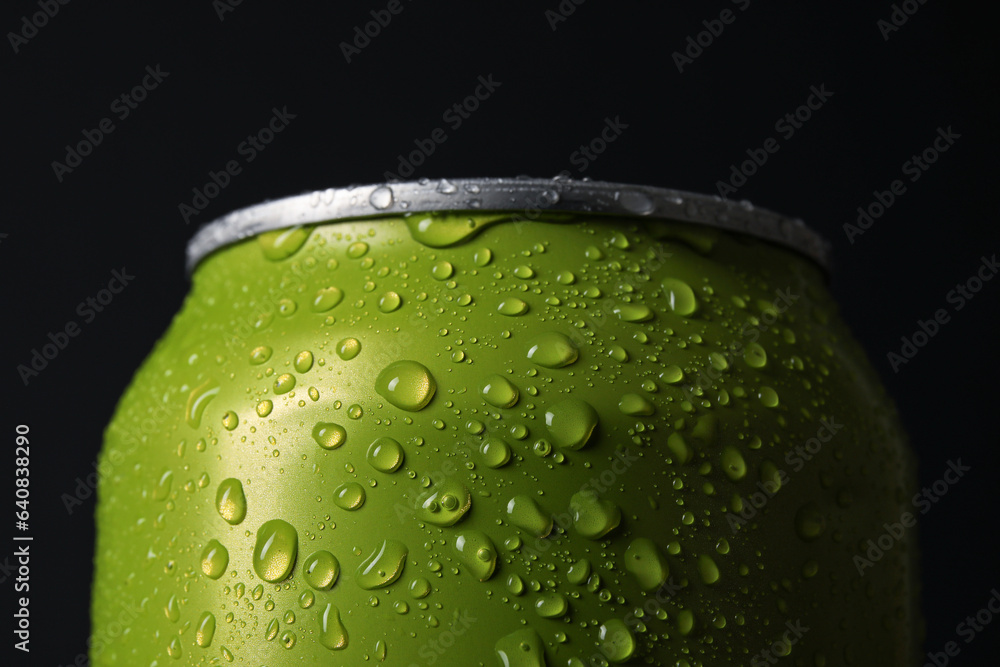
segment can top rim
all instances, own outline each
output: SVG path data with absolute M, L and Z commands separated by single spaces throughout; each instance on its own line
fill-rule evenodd
M 196 232 L 187 245 L 186 266 L 189 275 L 204 258 L 218 249 L 264 232 L 292 226 L 358 218 L 436 211 L 520 211 L 526 220 L 536 219 L 546 211 L 620 215 L 638 218 L 662 219 L 703 225 L 753 236 L 791 248 L 816 262 L 827 272 L 830 268 L 830 243 L 799 219 L 787 217 L 753 205 L 748 201 L 733 201 L 719 197 L 651 186 L 562 178 L 551 179 L 518 177 L 502 178 L 423 179 L 417 181 L 397 181 L 319 190 L 268 201 L 234 211 L 208 223 Z

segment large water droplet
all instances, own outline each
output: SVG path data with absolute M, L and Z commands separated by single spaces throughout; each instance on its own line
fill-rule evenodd
M 266 258 L 272 261 L 278 261 L 288 258 L 300 249 L 308 238 L 311 231 L 310 227 L 295 226 L 287 228 L 265 232 L 257 235 L 257 240 Z
M 216 496 L 216 507 L 221 517 L 232 525 L 237 525 L 242 522 L 246 515 L 247 507 L 247 502 L 241 482 L 234 478 L 229 478 L 220 482 Z
M 201 569 L 204 574 L 212 579 L 219 579 L 225 572 L 229 562 L 229 557 L 228 550 L 217 539 L 212 539 L 206 545 L 201 554 Z
M 315 442 L 325 449 L 336 449 L 345 443 L 347 435 L 345 428 L 338 424 L 325 422 L 318 422 L 312 430 L 312 436 Z
M 355 579 L 359 586 L 366 590 L 370 590 L 387 586 L 397 580 L 402 575 L 408 550 L 404 543 L 389 539 L 384 541 L 358 568 Z
M 161 475 L 158 480 L 152 491 L 152 499 L 155 501 L 161 501 L 166 499 L 169 495 L 172 483 L 173 476 L 173 472 L 169 470 L 165 470 Z
M 636 640 L 630 629 L 621 619 L 610 619 L 600 626 L 598 635 L 600 643 L 599 648 L 608 661 L 615 663 L 621 663 L 631 658 L 636 650 Z
M 505 465 L 510 461 L 512 453 L 510 446 L 504 440 L 493 437 L 487 437 L 480 446 L 480 452 L 486 465 L 492 468 L 499 468 Z
M 577 398 L 569 397 L 549 408 L 545 414 L 545 421 L 550 433 L 552 441 L 559 447 L 576 450 L 580 449 L 586 445 L 598 422 L 598 415 L 595 409 L 587 402 Z
M 818 505 L 813 502 L 807 502 L 798 509 L 795 518 L 795 526 L 796 532 L 801 539 L 808 542 L 819 538 L 825 530 L 826 526 L 826 519 Z
M 303 563 L 302 570 L 303 576 L 307 584 L 314 589 L 323 591 L 331 589 L 338 579 L 340 570 L 339 562 L 333 554 L 325 550 L 318 550 L 306 558 Z
M 766 366 L 767 362 L 767 354 L 763 347 L 757 343 L 751 342 L 746 347 L 743 353 L 743 358 L 747 365 L 753 368 L 762 368 Z
M 616 504 L 608 500 L 600 499 L 594 491 L 585 490 L 575 493 L 570 500 L 570 506 L 575 529 L 584 537 L 595 540 L 599 539 L 617 527 L 621 520 L 621 510 Z
M 436 390 L 436 382 L 428 369 L 423 365 L 415 361 L 407 360 L 403 360 L 390 363 L 378 376 L 375 383 L 375 388 L 378 393 L 396 407 L 409 411 L 418 411 L 424 408 L 431 400 Z
M 375 208 L 379 210 L 384 210 L 393 204 L 393 192 L 391 188 L 383 185 L 374 189 L 369 196 L 369 203 Z
M 341 620 L 338 608 L 331 603 L 327 603 L 325 607 L 319 614 L 320 630 L 320 641 L 322 645 L 331 650 L 341 650 L 346 648 L 348 644 L 348 633 Z
M 579 352 L 577 348 L 569 338 L 563 334 L 556 332 L 548 332 L 535 337 L 529 344 L 527 358 L 540 366 L 547 368 L 562 368 L 575 362 L 579 356 Z
M 718 567 L 714 561 L 710 556 L 702 554 L 698 556 L 698 569 L 704 583 L 709 584 L 713 584 L 717 582 L 720 577 L 720 573 Z
M 482 531 L 471 529 L 460 531 L 455 539 L 455 547 L 469 571 L 480 581 L 487 581 L 495 571 L 497 559 L 497 550 L 491 539 Z
M 482 384 L 480 390 L 483 397 L 486 402 L 498 408 L 511 408 L 517 403 L 519 396 L 519 392 L 516 386 L 512 384 L 509 380 L 499 375 L 494 374 L 487 377 Z
M 545 667 L 546 663 L 543 643 L 541 637 L 534 629 L 524 628 L 511 633 L 498 640 L 495 645 L 496 655 L 503 667 Z
M 735 482 L 744 478 L 747 471 L 747 465 L 742 455 L 738 449 L 730 445 L 724 447 L 721 457 L 722 469 L 729 479 Z
M 253 553 L 253 569 L 261 579 L 270 583 L 275 583 L 286 579 L 291 572 L 297 556 L 297 532 L 290 524 L 280 519 L 274 519 L 264 523 L 258 530 L 256 536 L 256 541 Z
M 513 317 L 522 315 L 528 311 L 529 307 L 527 303 L 521 299 L 516 297 L 508 297 L 499 303 L 497 310 L 500 314 Z
M 364 488 L 359 484 L 355 482 L 347 482 L 337 487 L 334 491 L 334 504 L 343 509 L 349 511 L 354 511 L 360 509 L 364 504 L 366 497 Z
M 544 538 L 550 533 L 553 527 L 553 518 L 543 510 L 533 498 L 525 495 L 517 495 L 510 499 L 506 508 L 507 516 L 511 523 L 538 538 Z
M 447 526 L 454 525 L 464 516 L 471 506 L 471 494 L 467 487 L 459 481 L 454 479 L 446 479 L 439 484 L 417 497 L 418 519 L 440 526 Z
M 348 361 L 356 357 L 361 352 L 361 342 L 356 338 L 351 337 L 340 340 L 337 344 L 336 350 L 339 357 L 343 360 Z
M 655 408 L 651 402 L 639 394 L 630 393 L 622 396 L 619 402 L 619 409 L 623 414 L 631 416 L 648 416 L 654 414 Z
M 625 552 L 624 557 L 626 570 L 636 578 L 641 588 L 646 591 L 652 591 L 657 589 L 666 582 L 669 576 L 669 566 L 666 558 L 653 541 L 647 538 L 636 538 L 630 543 Z
M 614 307 L 613 311 L 622 321 L 635 323 L 647 321 L 653 318 L 654 313 L 649 307 L 643 304 L 625 303 Z
M 665 278 L 661 283 L 668 306 L 675 314 L 682 316 L 688 316 L 692 314 L 697 310 L 698 302 L 694 292 L 688 284 L 680 280 L 673 278 Z
M 559 593 L 555 592 L 548 592 L 540 595 L 536 600 L 534 605 L 536 613 L 543 618 L 557 618 L 565 615 L 569 607 L 567 599 Z
M 470 238 L 484 229 L 503 220 L 506 216 L 488 217 L 481 215 L 474 218 L 462 213 L 438 212 L 416 213 L 406 218 L 406 222 L 413 239 L 427 246 L 437 248 L 450 246 Z
M 201 614 L 197 625 L 195 636 L 197 645 L 202 648 L 206 648 L 210 646 L 213 638 L 216 626 L 216 621 L 215 616 L 210 612 L 206 611 Z
M 343 300 L 344 296 L 342 290 L 334 286 L 322 288 L 317 291 L 312 301 L 311 308 L 314 312 L 326 312 L 337 306 Z
M 655 207 L 654 201 L 647 195 L 639 191 L 629 190 L 624 190 L 619 193 L 619 202 L 628 212 L 640 215 L 648 215 L 654 211 Z
M 369 464 L 378 471 L 386 473 L 391 473 L 396 471 L 402 464 L 404 460 L 404 451 L 399 442 L 392 438 L 383 436 L 372 442 L 368 449 L 366 457 Z
M 194 428 L 198 428 L 201 422 L 202 416 L 207 405 L 219 392 L 221 388 L 217 382 L 211 379 L 210 378 L 191 391 L 188 398 L 185 415 L 185 420 L 190 427 Z

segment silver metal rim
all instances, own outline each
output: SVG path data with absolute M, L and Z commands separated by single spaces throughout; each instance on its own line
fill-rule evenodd
M 432 211 L 509 211 L 529 220 L 541 218 L 546 211 L 587 213 L 670 220 L 703 225 L 748 235 L 786 246 L 812 259 L 829 271 L 830 244 L 798 219 L 786 217 L 743 201 L 726 200 L 719 197 L 648 186 L 583 180 L 522 178 L 471 178 L 467 179 L 439 179 L 362 185 L 316 191 L 265 202 L 238 210 L 208 223 L 195 234 L 188 244 L 186 266 L 189 274 L 209 254 L 223 247 L 267 231 L 299 225 Z

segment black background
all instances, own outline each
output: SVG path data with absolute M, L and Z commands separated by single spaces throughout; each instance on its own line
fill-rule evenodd
M 456 3 L 402 0 L 402 11 L 348 63 L 340 46 L 386 2 L 284 4 L 246 0 L 219 16 L 218 3 L 67 3 L 15 51 L 8 34 L 0 48 L 3 71 L 5 213 L 0 222 L 0 264 L 3 268 L 4 432 L 10 452 L 0 455 L 12 502 L 14 424 L 31 425 L 32 664 L 69 664 L 85 649 L 93 543 L 93 497 L 68 514 L 61 498 L 92 471 L 102 431 L 129 379 L 178 310 L 188 287 L 183 269 L 184 245 L 198 226 L 235 208 L 302 191 L 379 181 L 438 126 L 448 135 L 414 176 L 556 175 L 656 185 L 712 194 L 751 150 L 774 136 L 781 146 L 732 197 L 804 219 L 834 243 L 833 293 L 897 404 L 920 459 L 920 485 L 932 484 L 958 457 L 973 469 L 921 519 L 927 651 L 941 651 L 947 641 L 960 641 L 961 653 L 951 664 L 993 664 L 1000 623 L 988 627 L 969 645 L 956 634 L 956 624 L 983 607 L 1000 580 L 993 544 L 996 531 L 997 280 L 990 282 L 958 312 L 945 295 L 1000 249 L 996 229 L 997 66 L 994 30 L 978 8 L 929 0 L 885 40 L 877 22 L 891 18 L 892 3 L 583 2 L 553 28 L 545 10 L 558 11 L 559 2 Z M 940 307 L 953 318 L 896 374 L 885 357 Z M 72 319 L 83 329 L 26 387 L 16 369 Z M 177 209 L 233 158 L 244 168 L 188 225 Z M 852 244 L 842 228 L 897 178 L 907 190 Z M 121 267 L 136 277 L 91 323 L 82 324 L 76 305 L 101 290 Z M 80 165 L 58 178 L 52 166 L 107 116 L 116 126 Z M 476 89 L 478 77 L 491 75 L 501 86 L 455 131 L 441 115 Z M 295 119 L 248 164 L 236 147 L 284 107 Z M 728 7 L 736 18 L 680 73 L 672 57 Z M 961 135 L 915 183 L 902 172 L 902 164 L 931 145 L 941 127 Z M 775 132 L 775 122 L 807 101 L 812 85 L 834 93 L 790 139 Z M 113 112 L 111 101 L 141 83 L 148 65 L 170 74 L 123 120 Z M 608 117 L 628 126 L 582 173 L 570 155 L 599 134 Z M 23 18 L 40 11 L 36 2 L 17 0 L 4 4 L 0 25 L 3 33 L 24 31 Z M 13 516 L 0 519 L 0 559 L 12 552 Z M 2 596 L 13 606 L 12 574 L 3 571 Z M 0 636 L 12 643 L 7 612 Z

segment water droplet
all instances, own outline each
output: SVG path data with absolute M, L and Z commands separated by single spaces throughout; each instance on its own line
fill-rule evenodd
M 378 376 L 375 383 L 375 390 L 393 405 L 401 409 L 414 412 L 423 409 L 431 400 L 436 390 L 436 382 L 428 369 L 423 365 L 415 361 L 403 360 L 391 363 Z
M 527 312 L 529 307 L 527 303 L 519 298 L 515 297 L 509 297 L 501 301 L 496 311 L 505 316 L 520 316 Z
M 438 280 L 446 280 L 452 277 L 454 273 L 454 267 L 449 261 L 439 261 L 432 266 L 431 273 L 433 277 Z
M 499 375 L 494 374 L 487 377 L 481 386 L 481 394 L 486 402 L 498 408 L 511 408 L 517 403 L 519 396 L 519 392 L 516 386 L 505 378 Z
M 694 313 L 698 307 L 698 302 L 694 292 L 688 284 L 680 280 L 673 278 L 666 278 L 660 283 L 669 308 L 676 314 L 682 316 L 688 316 Z
M 317 590 L 323 591 L 331 589 L 339 578 L 340 567 L 339 562 L 333 554 L 325 550 L 318 550 L 304 560 L 302 568 L 303 577 L 308 585 Z
M 393 192 L 391 188 L 383 185 L 374 189 L 369 196 L 369 203 L 375 208 L 379 210 L 384 210 L 393 204 Z
M 598 415 L 596 411 L 589 403 L 577 398 L 569 397 L 546 410 L 545 415 L 545 422 L 548 427 L 552 440 L 557 447 L 578 450 L 585 446 L 598 423 Z
M 273 408 L 273 402 L 266 399 L 259 402 L 256 407 L 256 412 L 259 417 L 263 418 L 268 416 L 272 412 Z
M 344 296 L 342 290 L 334 286 L 322 288 L 317 291 L 311 305 L 311 309 L 315 312 L 326 312 L 334 308 L 343 300 Z
M 320 632 L 320 642 L 327 648 L 331 650 L 342 650 L 346 648 L 348 644 L 348 633 L 341 620 L 338 608 L 331 603 L 327 603 L 323 611 L 319 614 Z
M 584 584 L 589 577 L 591 572 L 591 563 L 585 558 L 574 562 L 570 567 L 567 573 L 567 578 L 569 582 L 578 585 Z
M 253 554 L 253 570 L 266 582 L 275 583 L 286 579 L 291 572 L 297 556 L 297 532 L 290 524 L 280 519 L 273 519 L 266 522 L 258 529 Z
M 608 348 L 608 356 L 617 361 L 623 363 L 629 361 L 629 356 L 626 350 L 619 345 L 613 345 Z
M 404 543 L 389 539 L 384 541 L 358 568 L 355 579 L 360 587 L 366 590 L 370 590 L 387 586 L 397 580 L 402 575 L 408 550 Z
M 422 599 L 426 597 L 431 593 L 432 589 L 430 582 L 425 578 L 419 577 L 412 580 L 409 585 L 408 588 L 410 595 L 415 599 Z
M 204 574 L 212 579 L 218 579 L 224 574 L 229 562 L 229 557 L 228 550 L 217 539 L 212 539 L 206 545 L 201 554 L 201 569 Z
M 178 637 L 174 637 L 167 645 L 167 652 L 170 657 L 174 659 L 179 659 L 182 655 L 182 648 Z
M 250 356 L 250 363 L 253 365 L 258 365 L 267 361 L 271 357 L 273 350 L 268 346 L 258 346 L 251 351 Z
M 538 365 L 547 368 L 561 368 L 574 363 L 579 358 L 579 351 L 572 341 L 566 335 L 556 332 L 548 332 L 535 337 L 529 344 L 527 358 Z
M 480 452 L 486 465 L 492 468 L 499 468 L 505 465 L 510 461 L 512 453 L 510 446 L 501 439 L 493 437 L 487 437 L 480 446 Z
M 619 402 L 619 408 L 622 413 L 631 416 L 646 416 L 654 414 L 655 408 L 651 402 L 641 395 L 630 393 L 622 396 Z
M 594 540 L 599 539 L 617 527 L 621 520 L 621 510 L 616 504 L 608 500 L 599 498 L 593 491 L 586 490 L 575 493 L 570 500 L 570 507 L 575 529 L 584 537 Z
M 247 502 L 240 479 L 229 478 L 222 481 L 219 485 L 216 496 L 216 508 L 221 517 L 231 525 L 237 525 L 243 521 L 246 515 L 247 507 Z
M 492 260 L 493 254 L 489 248 L 479 248 L 474 252 L 473 261 L 477 266 L 482 267 L 489 265 Z
M 165 615 L 170 622 L 176 623 L 180 617 L 180 611 L 176 595 L 171 595 L 166 604 L 164 610 Z
M 747 465 L 739 450 L 730 445 L 724 447 L 721 458 L 721 462 L 723 471 L 730 479 L 735 482 L 744 478 L 747 471 Z
M 152 491 L 152 499 L 155 501 L 161 501 L 166 499 L 169 495 L 173 477 L 173 472 L 169 470 L 165 470 L 161 475 L 158 480 Z
M 639 191 L 629 190 L 622 190 L 619 195 L 619 202 L 628 212 L 640 215 L 648 215 L 654 211 L 655 207 L 654 201 L 647 195 Z
M 649 307 L 643 304 L 626 303 L 614 306 L 613 311 L 622 321 L 635 323 L 648 321 L 653 318 L 654 313 Z
M 366 496 L 364 489 L 361 485 L 355 482 L 348 482 L 337 487 L 334 491 L 334 503 L 339 507 L 348 511 L 355 511 L 361 508 L 365 502 Z
M 717 582 L 720 577 L 719 569 L 713 559 L 709 555 L 698 555 L 698 568 L 703 581 L 707 584 L 713 584 Z
M 503 637 L 495 643 L 495 649 L 496 655 L 503 667 L 545 667 L 546 663 L 542 639 L 534 629 L 524 628 L 513 632 Z
M 384 313 L 388 313 L 393 312 L 401 306 L 402 300 L 399 294 L 393 291 L 388 291 L 379 298 L 378 305 L 379 310 Z
M 634 656 L 636 649 L 636 641 L 631 629 L 620 619 L 611 619 L 602 624 L 599 629 L 598 636 L 600 643 L 599 647 L 604 656 L 612 663 L 621 663 Z
M 392 438 L 388 437 L 380 437 L 371 443 L 368 449 L 366 457 L 369 464 L 378 471 L 386 473 L 391 473 L 396 471 L 402 464 L 404 460 L 404 451 L 399 442 Z
M 219 392 L 222 386 L 210 378 L 191 391 L 188 398 L 186 407 L 185 418 L 186 423 L 193 428 L 200 427 L 202 416 L 207 405 Z
M 816 539 L 822 535 L 826 528 L 826 520 L 822 512 L 817 504 L 813 502 L 807 502 L 798 509 L 795 518 L 795 526 L 796 532 L 801 539 L 808 542 Z
M 508 591 L 515 596 L 519 596 L 523 594 L 525 589 L 525 585 L 523 579 L 514 572 L 507 577 L 505 584 Z
M 777 393 L 773 388 L 766 386 L 761 386 L 758 395 L 761 402 L 765 407 L 774 408 L 779 405 L 779 397 Z
M 293 226 L 288 228 L 264 232 L 257 236 L 257 241 L 265 257 L 272 261 L 279 261 L 287 258 L 294 254 L 304 245 L 310 234 L 311 228 L 299 226 Z
M 454 479 L 446 479 L 433 488 L 423 493 L 417 498 L 418 512 L 419 519 L 438 526 L 451 526 L 458 522 L 471 507 L 471 494 L 467 487 L 459 481 Z
M 667 446 L 675 458 L 677 463 L 684 464 L 691 460 L 693 456 L 693 452 L 683 435 L 679 432 L 675 432 L 670 434 L 667 439 Z
M 311 351 L 306 350 L 301 352 L 294 358 L 294 367 L 298 373 L 307 373 L 312 367 L 314 362 L 314 358 Z
M 675 384 L 681 381 L 684 376 L 682 369 L 675 365 L 669 365 L 663 369 L 659 376 L 662 381 L 668 384 Z
M 216 621 L 215 617 L 211 612 L 205 611 L 200 616 L 196 630 L 195 636 L 197 645 L 203 648 L 210 647 L 213 638 L 216 626 Z
M 277 377 L 273 385 L 273 390 L 276 395 L 281 395 L 290 392 L 295 387 L 296 379 L 294 375 L 285 373 Z
M 325 449 L 331 450 L 339 447 L 345 443 L 347 435 L 346 429 L 337 423 L 318 422 L 312 430 L 312 436 L 315 442 Z
M 569 607 L 567 599 L 561 594 L 554 592 L 549 592 L 541 595 L 535 600 L 534 607 L 537 614 L 544 618 L 557 618 L 565 615 Z
M 646 591 L 654 591 L 666 582 L 669 576 L 669 566 L 666 558 L 653 541 L 647 538 L 636 538 L 628 546 L 624 555 L 625 569 L 636 578 L 641 588 Z
M 763 347 L 757 343 L 753 342 L 747 345 L 743 354 L 743 358 L 747 365 L 753 368 L 762 368 L 766 366 L 767 362 L 767 354 Z
M 338 355 L 342 360 L 347 361 L 356 357 L 361 352 L 361 344 L 359 340 L 355 338 L 345 338 L 338 342 L 336 349 Z
M 535 274 L 534 270 L 530 267 L 526 265 L 519 265 L 513 270 L 513 274 L 518 278 L 523 279 L 528 279 L 533 278 Z
M 507 218 L 503 215 L 491 217 L 480 215 L 474 218 L 459 212 L 434 212 L 430 213 L 418 213 L 406 218 L 406 223 L 414 240 L 427 246 L 437 248 L 450 246 L 472 237 L 482 230 Z
M 455 539 L 455 547 L 470 573 L 480 581 L 487 581 L 495 571 L 497 559 L 497 550 L 491 539 L 484 533 L 478 530 L 468 529 L 458 533 Z
M 239 420 L 238 416 L 234 411 L 230 410 L 225 413 L 222 418 L 222 423 L 225 429 L 231 431 L 235 429 L 239 425 Z
M 545 538 L 552 530 L 554 521 L 551 516 L 545 512 L 533 498 L 525 495 L 517 495 L 510 499 L 506 508 L 508 518 L 512 524 L 526 531 L 536 538 Z
M 313 604 L 315 600 L 315 596 L 313 592 L 309 590 L 305 590 L 299 597 L 299 605 L 302 609 L 306 609 L 310 608 Z

